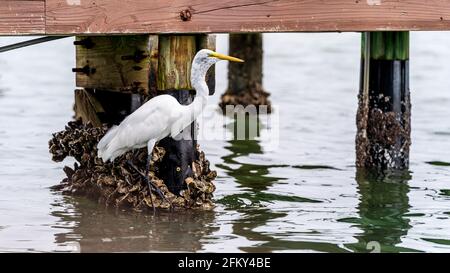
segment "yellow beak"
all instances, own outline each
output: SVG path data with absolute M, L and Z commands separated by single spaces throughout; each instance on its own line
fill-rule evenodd
M 214 52 L 210 54 L 210 57 L 214 57 L 222 60 L 227 60 L 233 62 L 244 62 L 244 60 L 240 59 L 235 57 L 229 56 L 215 52 Z

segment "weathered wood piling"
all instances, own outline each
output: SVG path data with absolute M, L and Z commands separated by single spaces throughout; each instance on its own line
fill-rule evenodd
M 159 94 L 163 93 L 172 95 L 177 99 L 180 104 L 188 105 L 192 102 L 195 95 L 195 91 L 191 85 L 190 78 L 191 65 L 195 55 L 200 48 L 204 47 L 213 49 L 214 44 L 208 44 L 208 37 L 205 35 L 161 35 L 159 38 L 158 49 L 159 53 L 156 84 L 157 82 L 157 91 Z M 179 192 L 185 185 L 184 181 L 188 177 L 192 177 L 193 172 L 192 167 L 192 163 L 197 157 L 196 124 L 195 120 L 189 127 L 184 129 L 182 133 L 175 138 L 168 137 L 160 141 L 159 145 L 165 149 L 168 155 L 163 158 L 161 173 L 164 174 L 162 178 L 172 192 Z M 210 73 L 209 80 L 209 84 L 214 84 L 214 75 Z M 210 85 L 210 91 L 214 92 L 214 87 Z
M 75 91 L 75 116 L 82 119 L 85 123 L 89 122 L 98 127 L 103 123 L 116 124 L 137 108 L 145 98 L 152 95 L 150 82 L 151 74 L 151 53 L 152 46 L 155 42 L 154 36 L 143 35 L 135 36 L 85 36 L 77 37 L 74 43 L 76 47 L 76 67 L 71 70 L 76 73 L 76 86 L 82 88 Z
M 357 116 L 356 157 L 356 166 L 363 168 L 392 169 L 407 169 L 409 165 L 409 149 L 411 141 L 410 134 L 411 130 L 410 126 L 411 110 L 409 83 L 409 32 L 365 32 L 362 37 L 362 53 L 359 104 Z
M 113 124 L 118 124 L 145 101 L 159 94 L 169 94 L 173 96 L 182 104 L 190 104 L 195 94 L 190 82 L 190 72 L 193 59 L 197 51 L 203 48 L 215 49 L 215 35 L 141 35 L 136 36 L 77 37 L 74 43 L 77 47 L 77 67 L 72 70 L 77 73 L 76 82 L 78 87 L 85 87 L 75 91 L 75 116 L 82 119 L 85 123 L 89 122 L 96 126 L 100 126 L 104 123 Z M 177 193 L 185 186 L 184 182 L 187 177 L 193 177 L 192 162 L 198 158 L 195 125 L 195 121 L 190 127 L 185 129 L 176 140 L 170 137 L 161 140 L 158 146 L 163 147 L 166 153 L 162 160 L 160 172 L 164 181 L 170 191 Z M 210 92 L 214 94 L 215 76 L 213 68 L 207 76 Z
M 271 112 L 271 104 L 268 98 L 269 94 L 263 89 L 263 35 L 260 33 L 252 33 L 250 34 L 230 34 L 229 41 L 229 54 L 238 58 L 245 59 L 245 63 L 236 63 L 230 62 L 228 65 L 228 88 L 221 98 L 220 106 L 225 111 L 226 105 L 240 105 L 244 106 L 253 105 L 257 107 L 261 105 L 267 106 L 267 111 Z
M 159 94 L 171 94 L 181 103 L 189 104 L 195 94 L 190 82 L 191 63 L 197 51 L 201 48 L 215 49 L 215 37 L 207 35 L 140 35 L 136 36 L 77 37 L 74 43 L 76 47 L 77 66 L 71 70 L 76 73 L 76 84 L 79 89 L 75 90 L 75 117 L 78 121 L 70 121 L 63 131 L 55 133 L 49 143 L 49 148 L 54 160 L 58 162 L 69 156 L 75 158 L 77 163 L 72 167 L 66 166 L 64 170 L 67 176 L 59 186 L 65 193 L 78 194 L 96 197 L 107 205 L 122 206 L 130 206 L 137 210 L 155 206 L 161 208 L 198 208 L 209 209 L 213 207 L 211 199 L 216 186 L 212 183 L 217 174 L 209 169 L 209 163 L 197 146 L 194 123 L 182 132 L 182 137 L 174 139 L 169 137 L 161 140 L 153 150 L 149 175 L 150 179 L 160 189 L 159 193 L 151 191 L 144 180 L 147 152 L 145 148 L 123 154 L 112 162 L 103 162 L 97 155 L 97 143 L 104 135 L 110 126 L 119 123 L 146 101 Z M 211 70 L 208 76 L 209 90 L 214 91 L 214 74 Z

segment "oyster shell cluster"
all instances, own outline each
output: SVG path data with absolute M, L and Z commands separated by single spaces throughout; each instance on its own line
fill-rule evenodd
M 109 128 L 105 127 L 94 127 L 90 124 L 84 124 L 79 120 L 69 122 L 64 131 L 53 134 L 53 138 L 49 142 L 49 148 L 53 161 L 60 162 L 67 157 L 72 157 L 77 161 L 73 167 L 65 166 L 63 170 L 67 176 L 60 184 L 54 187 L 66 194 L 81 195 L 97 198 L 108 206 L 129 207 L 139 211 L 152 208 L 152 198 L 155 208 L 191 208 L 210 209 L 214 207 L 212 199 L 215 188 L 213 181 L 216 176 L 216 172 L 210 170 L 209 163 L 204 154 L 197 145 L 197 160 L 192 163 L 193 177 L 185 179 L 186 189 L 178 196 L 169 191 L 163 180 L 158 178 L 158 167 L 165 154 L 164 148 L 156 147 L 153 151 L 149 176 L 150 180 L 158 186 L 165 198 L 162 198 L 154 192 L 150 193 L 148 186 L 144 178 L 147 153 L 147 149 L 143 148 L 132 152 L 131 151 L 115 159 L 113 163 L 109 162 L 105 163 L 97 156 L 97 144 Z M 135 165 L 136 169 L 130 165 Z

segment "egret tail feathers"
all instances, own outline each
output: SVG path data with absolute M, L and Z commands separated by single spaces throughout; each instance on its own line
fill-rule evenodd
M 107 149 L 103 155 L 102 160 L 105 161 L 111 160 L 109 161 L 114 161 L 114 159 L 120 156 L 128 151 L 126 148 L 121 148 L 123 149 Z
M 98 157 L 101 158 L 106 162 L 110 157 L 107 152 L 112 141 L 116 135 L 118 131 L 118 126 L 114 126 L 109 129 L 109 130 L 103 137 L 99 142 L 97 146 L 98 153 Z

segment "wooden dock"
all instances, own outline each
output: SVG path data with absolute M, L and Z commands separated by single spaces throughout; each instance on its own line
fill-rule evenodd
M 223 1 L 198 0 L 28 0 L 0 0 L 0 35 L 81 35 L 163 33 L 188 33 L 293 32 L 387 31 L 408 30 L 450 30 L 450 0 L 332 0 L 328 1 L 318 0 L 245 0 Z
M 76 67 L 72 68 L 76 75 L 75 107 L 76 117 L 85 122 L 100 126 L 104 124 L 117 124 L 147 99 L 159 94 L 171 94 L 182 104 L 190 104 L 195 92 L 190 84 L 190 66 L 196 51 L 205 48 L 215 50 L 215 37 L 209 33 L 232 33 L 230 49 L 236 56 L 247 60 L 245 66 L 230 68 L 231 89 L 223 105 L 269 105 L 268 94 L 262 89 L 262 36 L 253 33 L 277 32 L 363 32 L 361 43 L 361 76 L 357 117 L 356 166 L 362 168 L 405 170 L 409 168 L 409 149 L 411 142 L 411 109 L 409 83 L 409 31 L 424 30 L 450 31 L 450 0 L 226 0 L 222 1 L 206 0 L 0 0 L 0 36 L 15 35 L 49 36 L 3 47 L 2 52 L 48 40 L 76 35 Z M 164 176 L 169 188 L 179 188 L 188 174 L 196 148 L 195 134 L 186 142 L 166 138 L 165 146 L 169 160 Z M 207 77 L 210 91 L 214 91 L 214 70 Z M 190 128 L 195 128 L 194 122 Z

